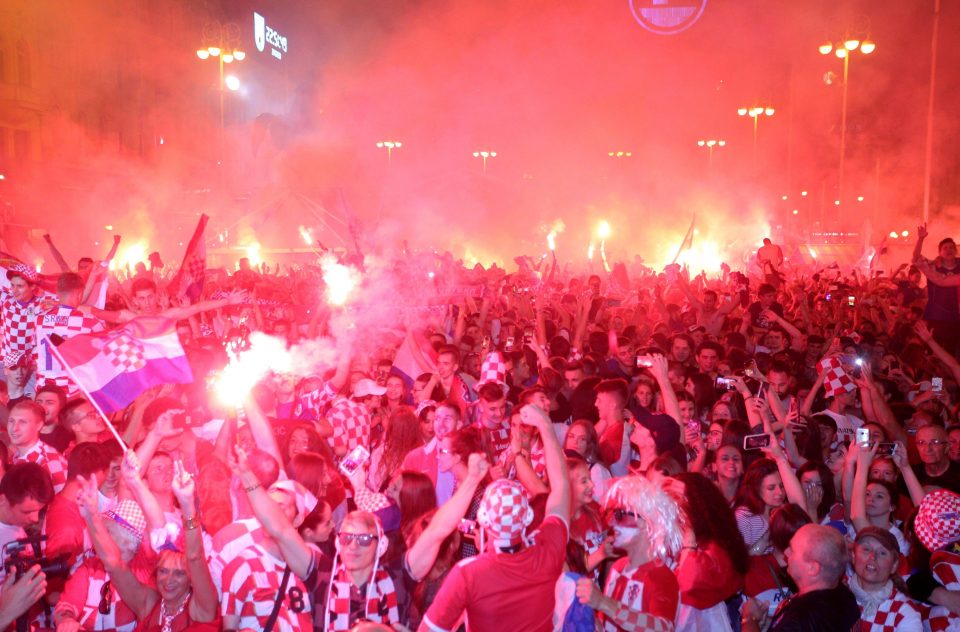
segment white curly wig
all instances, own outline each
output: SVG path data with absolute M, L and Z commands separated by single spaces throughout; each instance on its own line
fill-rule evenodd
M 658 485 L 649 481 L 645 477 L 632 475 L 616 480 L 606 493 L 603 505 L 604 511 L 621 507 L 630 511 L 642 518 L 646 525 L 650 551 L 653 556 L 661 561 L 674 557 L 681 547 L 682 540 L 681 529 L 681 515 L 677 504 L 671 496 Z

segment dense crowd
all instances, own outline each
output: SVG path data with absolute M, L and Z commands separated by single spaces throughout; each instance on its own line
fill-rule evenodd
M 673 263 L 661 271 L 619 263 L 599 274 L 573 272 L 546 258 L 517 257 L 517 270 L 468 268 L 448 254 L 424 253 L 343 257 L 334 264 L 350 273 L 338 281 L 323 264 L 273 268 L 243 260 L 235 271 L 207 269 L 194 297 L 158 256 L 130 271 L 111 271 L 106 260 L 82 259 L 73 271 L 51 245 L 63 272 L 48 276 L 16 261 L 7 266 L 0 307 L 5 382 L 1 380 L 0 507 L 0 630 L 15 625 L 58 630 L 370 630 L 567 631 L 847 630 L 896 631 L 960 629 L 960 276 L 954 240 L 946 238 L 924 259 L 925 226 L 920 228 L 913 261 L 889 271 L 792 266 L 769 239 L 745 269 L 695 275 Z M 126 326 L 148 316 L 173 322 L 194 380 L 130 393 L 131 404 L 105 416 L 53 351 L 62 341 Z M 303 361 L 281 370 L 266 357 L 257 383 L 230 394 L 238 406 L 217 398 L 226 368 L 246 362 L 265 333 Z M 352 279 L 345 300 L 327 300 L 342 279 Z

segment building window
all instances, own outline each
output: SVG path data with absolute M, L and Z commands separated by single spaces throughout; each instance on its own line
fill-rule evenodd
M 18 84 L 25 87 L 30 87 L 32 84 L 30 53 L 27 45 L 25 41 L 21 40 L 16 44 L 17 58 Z

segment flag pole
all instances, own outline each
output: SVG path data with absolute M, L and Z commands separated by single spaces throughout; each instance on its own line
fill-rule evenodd
M 65 360 L 48 336 L 44 335 L 44 340 L 46 341 L 48 350 L 52 353 L 64 368 L 70 378 L 79 389 L 85 396 L 87 400 L 96 410 L 100 415 L 107 427 L 119 443 L 124 452 L 128 452 L 129 448 L 125 443 L 118 432 L 94 398 L 90 394 L 88 390 L 76 376 L 72 368 Z
M 692 246 L 692 236 L 694 228 L 695 222 L 695 215 L 691 218 L 691 223 L 680 245 L 676 254 L 671 263 L 671 264 L 676 263 L 680 255 L 683 251 L 685 246 L 688 247 L 688 241 L 690 241 Z

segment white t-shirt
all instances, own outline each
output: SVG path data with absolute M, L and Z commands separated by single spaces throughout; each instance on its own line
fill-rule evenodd
M 837 425 L 837 441 L 840 442 L 852 443 L 854 440 L 855 430 L 863 426 L 865 422 L 861 419 L 853 415 L 836 413 L 827 409 L 815 413 L 826 415 L 834 419 Z

